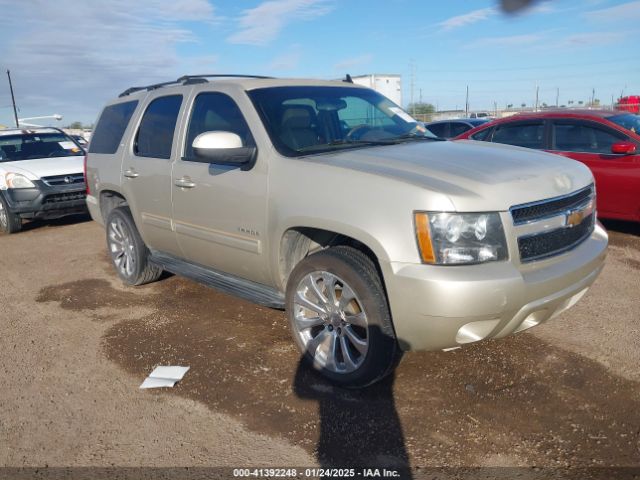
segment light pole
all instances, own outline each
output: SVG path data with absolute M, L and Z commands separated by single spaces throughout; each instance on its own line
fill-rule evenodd
M 63 116 L 58 114 L 54 114 L 52 115 L 45 116 L 29 117 L 17 119 L 16 118 L 16 122 L 19 128 L 20 125 L 30 127 L 41 127 L 42 125 L 33 124 L 25 122 L 28 121 L 46 119 L 54 119 L 58 121 L 62 120 Z

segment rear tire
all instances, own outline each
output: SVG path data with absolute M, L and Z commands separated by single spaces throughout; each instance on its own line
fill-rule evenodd
M 6 202 L 4 198 L 0 194 L 0 232 L 6 234 L 11 234 L 19 232 L 22 228 L 22 219 L 17 215 L 9 210 Z
M 155 281 L 161 276 L 163 269 L 149 261 L 150 253 L 139 234 L 129 211 L 126 207 L 119 207 L 112 210 L 107 217 L 106 228 L 107 245 L 113 265 L 120 278 L 128 285 L 141 285 Z
M 348 246 L 338 246 L 310 255 L 297 264 L 288 279 L 286 295 L 286 308 L 294 339 L 306 362 L 334 383 L 342 386 L 355 388 L 362 387 L 375 383 L 393 371 L 402 355 L 396 339 L 388 304 L 382 282 L 373 262 L 360 251 Z

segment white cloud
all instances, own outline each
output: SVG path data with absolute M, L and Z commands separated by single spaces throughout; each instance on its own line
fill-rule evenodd
M 227 38 L 230 43 L 252 45 L 266 45 L 275 39 L 286 25 L 292 22 L 310 20 L 327 14 L 333 10 L 333 3 L 327 0 L 271 0 L 262 3 L 255 8 L 244 10 L 239 20 L 240 30 Z
M 640 1 L 632 1 L 627 3 L 621 4 L 615 6 L 602 9 L 594 10 L 585 13 L 584 16 L 589 20 L 596 22 L 623 22 L 640 20 Z
M 288 71 L 295 70 L 298 66 L 302 57 L 303 52 L 301 46 L 296 44 L 291 46 L 288 51 L 274 58 L 267 67 L 268 70 L 274 71 L 277 75 L 284 71 Z
M 526 34 L 498 37 L 485 37 L 474 40 L 469 46 L 474 48 L 477 47 L 499 47 L 524 46 L 533 45 L 545 38 L 543 34 L 539 33 L 535 33 L 531 34 Z
M 342 60 L 334 65 L 334 70 L 340 71 L 342 72 L 346 71 L 369 64 L 373 59 L 373 54 L 364 54 L 364 55 Z
M 616 32 L 597 32 L 574 34 L 566 37 L 558 43 L 559 46 L 572 47 L 582 47 L 586 46 L 590 47 L 608 45 L 617 43 L 623 40 L 628 36 L 629 32 L 618 31 Z
M 179 56 L 178 49 L 180 44 L 197 42 L 196 36 L 180 22 L 202 22 L 208 25 L 216 21 L 214 9 L 208 0 L 111 0 L 107 2 L 92 2 L 80 0 L 33 0 L 26 2 L 0 0 L 0 43 L 2 47 L 0 67 L 10 68 L 15 84 L 17 103 L 27 116 L 51 114 L 51 109 L 66 116 L 62 124 L 76 120 L 93 121 L 104 101 L 130 86 L 177 78 L 182 73 L 194 73 L 184 67 L 194 67 L 195 58 Z M 201 57 L 209 66 L 216 60 L 212 52 Z
M 443 31 L 446 31 L 458 28 L 485 20 L 491 17 L 497 13 L 496 9 L 492 7 L 485 8 L 476 10 L 460 15 L 449 18 L 437 24 Z

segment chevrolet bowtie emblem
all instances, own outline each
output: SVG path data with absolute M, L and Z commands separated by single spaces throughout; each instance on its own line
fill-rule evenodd
M 566 215 L 565 221 L 565 225 L 571 228 L 576 226 L 580 224 L 583 220 L 585 216 L 585 210 L 581 210 L 579 211 L 575 211 L 570 213 Z
M 565 227 L 572 228 L 581 224 L 585 218 L 592 214 L 593 210 L 593 202 L 587 203 L 587 205 L 575 210 L 569 211 L 565 214 Z

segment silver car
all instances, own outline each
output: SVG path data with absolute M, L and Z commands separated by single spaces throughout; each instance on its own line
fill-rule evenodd
M 127 90 L 104 107 L 92 138 L 87 163 L 88 206 L 94 220 L 106 226 L 108 248 L 116 271 L 125 284 L 138 285 L 156 280 L 164 269 L 274 308 L 286 309 L 294 340 L 308 363 L 339 385 L 366 386 L 392 371 L 404 351 L 449 349 L 522 331 L 549 320 L 577 303 L 603 269 L 608 235 L 596 220 L 594 183 L 590 171 L 580 163 L 543 152 L 471 141 L 445 142 L 429 134 L 401 108 L 373 90 L 348 83 L 231 76 L 186 76 L 172 82 Z

